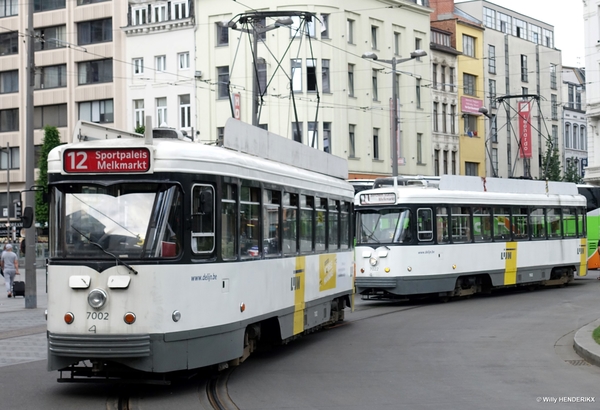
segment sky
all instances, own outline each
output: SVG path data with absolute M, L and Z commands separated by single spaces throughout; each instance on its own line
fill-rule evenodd
M 583 15 L 583 0 L 488 0 L 490 2 L 554 26 L 555 47 L 562 51 L 562 57 L 563 65 L 578 67 L 585 67 Z M 456 4 L 460 3 L 460 0 L 455 0 Z

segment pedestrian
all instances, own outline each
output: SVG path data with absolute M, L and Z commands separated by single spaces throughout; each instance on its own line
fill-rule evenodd
M 9 298 L 12 297 L 12 288 L 15 276 L 15 275 L 19 275 L 18 259 L 16 254 L 12 250 L 12 244 L 6 244 L 5 249 L 1 256 L 0 262 L 0 266 L 4 273 L 5 283 L 7 291 L 7 295 Z

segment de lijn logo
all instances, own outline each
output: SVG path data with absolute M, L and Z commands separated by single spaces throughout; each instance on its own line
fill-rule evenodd
M 514 248 L 506 248 L 505 250 L 501 252 L 501 260 L 509 260 L 513 259 L 513 254 L 515 250 Z

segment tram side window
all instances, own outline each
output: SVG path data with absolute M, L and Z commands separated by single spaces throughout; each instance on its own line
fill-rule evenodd
M 470 207 L 451 207 L 451 221 L 452 243 L 458 243 L 471 242 L 471 226 Z
M 326 242 L 327 222 L 326 218 L 327 200 L 324 198 L 315 198 L 316 216 L 315 239 L 315 251 L 326 251 Z
M 587 236 L 586 223 L 586 216 L 587 218 L 586 209 L 584 208 L 578 208 L 577 210 L 578 232 L 578 236 L 581 237 L 585 237 Z
M 349 249 L 350 245 L 350 202 L 341 202 L 340 204 L 341 208 L 340 213 L 340 249 Z
M 528 209 L 525 207 L 512 207 L 512 218 L 513 236 L 515 240 L 526 240 L 529 238 L 528 231 Z
M 443 243 L 449 243 L 449 227 L 448 212 L 446 207 L 436 207 L 436 228 L 437 242 L 438 244 Z
M 296 253 L 297 235 L 297 225 L 298 221 L 297 217 L 298 207 L 298 195 L 291 193 L 283 193 L 283 252 L 287 255 L 291 255 Z
M 563 229 L 564 237 L 576 237 L 577 233 L 576 230 L 577 214 L 575 208 L 563 208 L 562 213 L 563 211 Z
M 263 214 L 264 240 L 263 246 L 266 257 L 272 257 L 280 255 L 281 251 L 281 244 L 279 239 L 280 235 L 279 231 L 280 223 L 279 219 L 281 200 L 281 193 L 278 191 L 268 190 L 264 190 L 263 195 Z
M 547 210 L 547 216 L 548 238 L 558 238 L 562 237 L 561 226 L 561 208 L 551 208 Z
M 487 207 L 475 207 L 473 211 L 473 228 L 474 238 L 475 242 L 490 242 L 492 239 L 492 229 L 491 208 Z
M 428 208 L 421 208 L 417 210 L 417 235 L 419 241 L 433 241 L 433 229 L 432 214 L 432 210 Z
M 242 185 L 240 195 L 240 251 L 242 258 L 259 258 L 262 251 L 262 246 L 259 246 L 260 234 L 260 188 Z
M 530 211 L 530 216 L 529 216 L 531 231 L 532 238 L 539 239 L 546 238 L 546 222 L 544 212 L 544 208 L 532 208 Z
M 329 215 L 328 224 L 329 231 L 328 240 L 328 249 L 331 251 L 339 249 L 339 233 L 338 229 L 339 225 L 339 220 L 338 201 L 333 200 L 329 200 L 328 211 Z
M 204 185 L 197 185 L 193 187 L 192 196 L 192 252 L 199 254 L 203 254 L 212 253 L 214 249 L 215 234 L 214 217 L 214 191 L 212 186 Z
M 313 240 L 313 231 L 314 197 L 304 195 L 300 195 L 300 252 L 305 253 L 311 252 L 313 248 L 312 238 Z
M 233 260 L 237 259 L 237 246 L 236 235 L 237 219 L 238 213 L 236 208 L 237 188 L 236 184 L 224 184 L 221 203 L 222 212 L 221 219 L 221 255 L 224 260 Z
M 493 224 L 494 236 L 494 240 L 499 241 L 509 241 L 513 239 L 511 233 L 513 229 L 511 222 L 510 213 L 510 208 L 506 207 L 495 207 L 493 209 L 494 219 Z

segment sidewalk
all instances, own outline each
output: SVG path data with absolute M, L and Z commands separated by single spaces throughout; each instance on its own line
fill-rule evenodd
M 37 308 L 25 308 L 25 297 L 8 298 L 6 292 L 4 278 L 0 275 L 0 367 L 39 360 L 45 360 L 47 356 L 45 311 L 47 307 L 48 301 L 46 290 L 46 270 L 42 261 L 36 261 L 41 268 L 36 268 Z M 25 268 L 20 268 L 20 275 L 16 276 L 17 280 L 26 281 Z M 6 353 L 10 351 L 10 358 Z
M 578 330 L 575 334 L 574 339 L 574 348 L 577 354 L 592 364 L 600 367 L 600 345 L 593 340 L 592 335 L 593 331 L 600 326 L 600 319 L 592 322 Z

